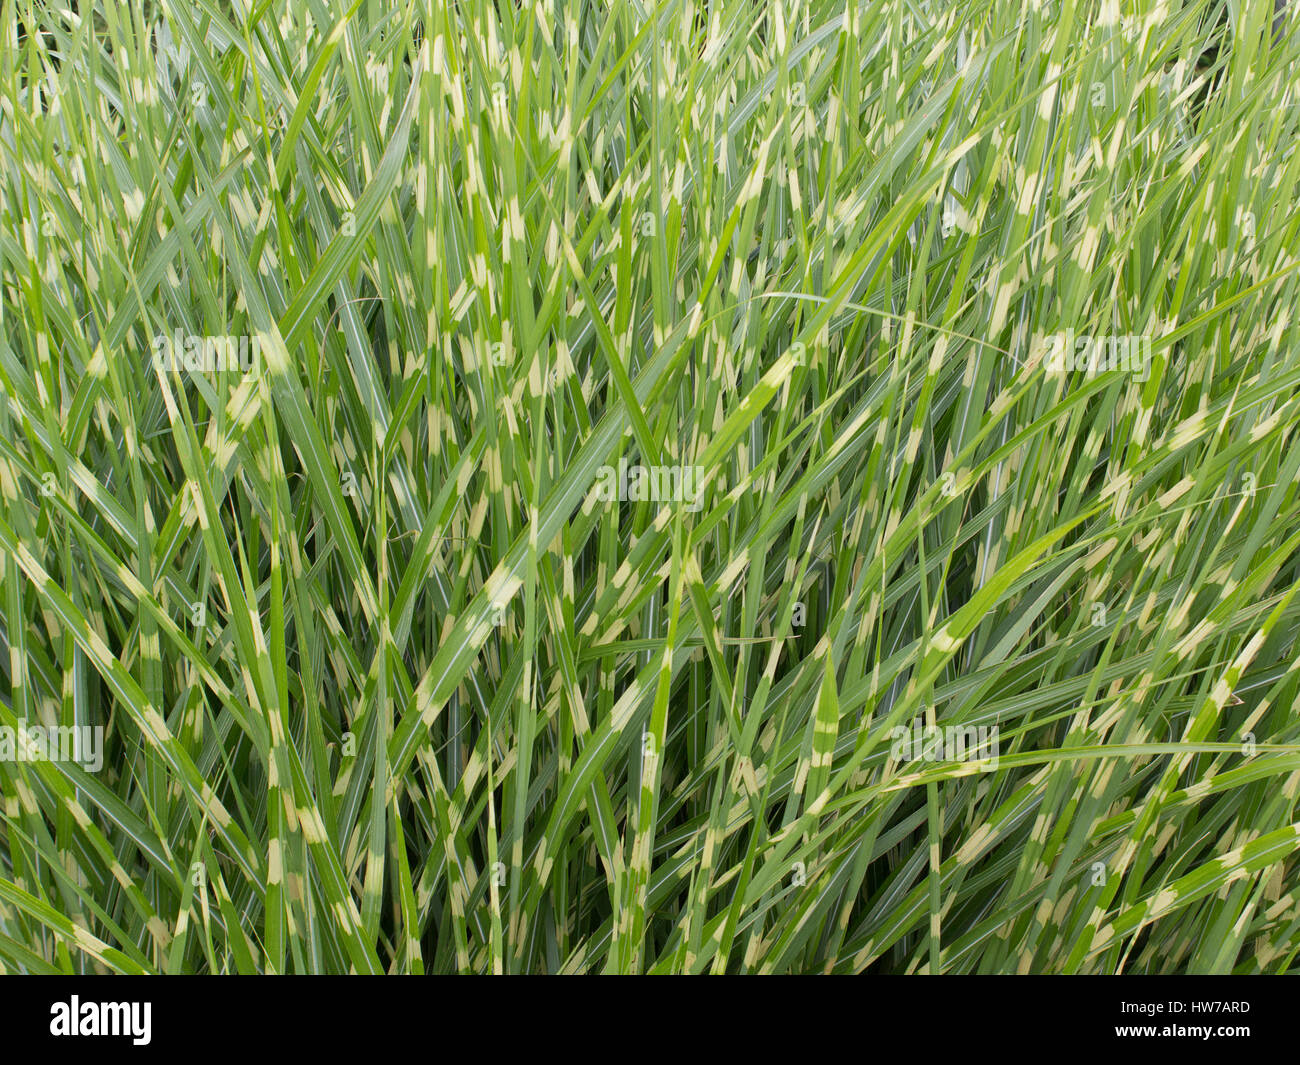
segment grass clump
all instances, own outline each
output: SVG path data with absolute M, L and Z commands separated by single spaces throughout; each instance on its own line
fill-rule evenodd
M 1297 267 L 1297 39 L 1291 14 L 1273 34 L 1274 4 L 751 0 L 154 2 L 0 0 L 0 717 L 0 970 L 29 972 L 1287 972 L 1297 968 L 1300 817 Z M 1222 41 L 1206 63 L 1204 29 L 1223 15 Z

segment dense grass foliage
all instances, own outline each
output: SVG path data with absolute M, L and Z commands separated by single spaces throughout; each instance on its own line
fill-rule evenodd
M 1273 1 L 525 0 L 0 1 L 0 727 L 0 968 L 20 972 L 1285 972 L 1300 951 L 1300 599 L 1300 363 L 1297 321 L 1300 45 L 1292 12 L 1273 33 Z M 102 737 L 101 766 L 84 757 L 30 746 L 34 735 Z M 989 738 L 981 750 L 898 746 L 933 732 Z

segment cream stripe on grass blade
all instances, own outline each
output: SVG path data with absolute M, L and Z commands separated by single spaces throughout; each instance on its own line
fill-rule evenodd
M 1204 51 L 1215 4 L 1197 0 L 1126 35 L 1112 4 L 957 5 L 940 20 L 842 0 L 561 0 L 554 3 L 384 5 L 372 0 L 118 7 L 88 0 L 71 13 L 18 4 L 25 33 L 0 42 L 0 725 L 104 729 L 102 768 L 0 754 L 0 970 L 197 973 L 1280 972 L 1297 968 L 1300 795 L 1300 360 L 1297 350 L 1300 38 L 1263 34 L 1272 10 L 1249 12 L 1219 45 L 1219 87 L 1200 95 L 1169 80 Z M 153 337 L 258 338 L 257 362 L 154 366 Z M 1133 338 L 1150 366 L 1063 370 L 1042 354 L 1057 339 Z M 919 760 L 896 757 L 890 737 L 920 720 L 936 735 L 997 735 L 996 758 L 945 745 Z M 607 492 L 601 470 L 701 471 L 694 492 Z

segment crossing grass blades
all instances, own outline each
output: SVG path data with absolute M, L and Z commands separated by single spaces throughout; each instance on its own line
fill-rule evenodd
M 1263 2 L 846 3 L 829 0 L 411 0 L 0 2 L 0 722 L 17 746 L 39 729 L 99 729 L 102 758 L 0 756 L 0 971 L 35 973 L 1294 973 L 1300 941 L 1300 598 L 1297 46 L 1294 12 Z M 1066 370 L 1062 336 L 1143 354 L 1141 372 L 1084 354 Z M 655 492 L 600 471 L 646 470 Z

